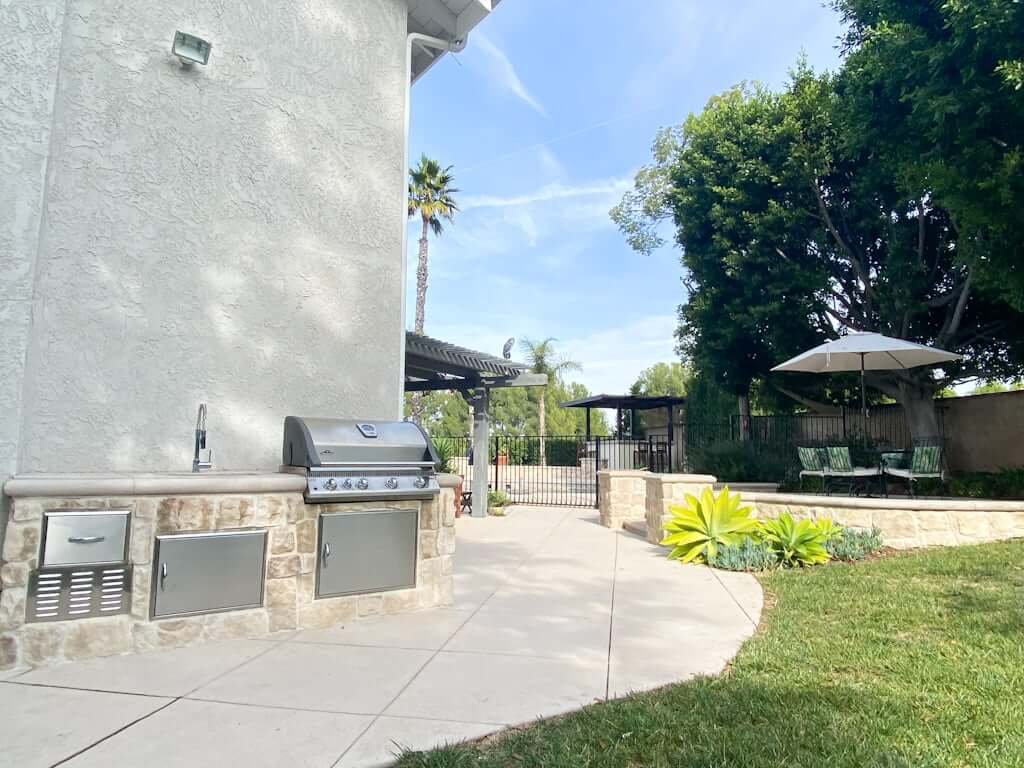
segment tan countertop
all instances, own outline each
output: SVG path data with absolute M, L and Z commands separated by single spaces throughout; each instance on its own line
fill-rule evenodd
M 66 473 L 54 474 L 44 473 L 15 475 L 3 485 L 4 494 L 11 497 L 136 496 L 217 493 L 249 493 L 304 492 L 306 484 L 304 475 L 282 472 L 210 471 L 198 473 L 185 472 L 169 473 Z

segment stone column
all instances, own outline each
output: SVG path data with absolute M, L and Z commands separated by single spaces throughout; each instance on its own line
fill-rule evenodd
M 646 506 L 645 513 L 648 541 L 653 544 L 659 544 L 664 537 L 664 524 L 671 515 L 671 506 L 684 503 L 686 494 L 697 496 L 706 488 L 713 488 L 716 478 L 708 475 L 658 474 L 648 474 L 646 481 Z
M 652 473 L 641 470 L 603 470 L 598 472 L 598 491 L 600 524 L 611 529 L 620 529 L 626 521 L 640 521 L 645 519 L 646 478 Z

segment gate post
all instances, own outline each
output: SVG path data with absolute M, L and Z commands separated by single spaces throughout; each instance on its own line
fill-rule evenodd
M 600 499 L 600 489 L 598 475 L 600 468 L 600 445 L 601 439 L 598 435 L 595 439 L 595 466 L 593 480 L 594 486 L 595 502 L 594 507 L 599 509 Z

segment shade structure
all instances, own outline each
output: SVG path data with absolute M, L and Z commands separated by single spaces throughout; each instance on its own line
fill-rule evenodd
M 960 355 L 908 341 L 868 332 L 855 332 L 818 346 L 774 367 L 771 371 L 789 371 L 823 373 L 861 371 L 861 397 L 863 414 L 867 416 L 864 376 L 867 370 L 901 370 L 959 360 Z

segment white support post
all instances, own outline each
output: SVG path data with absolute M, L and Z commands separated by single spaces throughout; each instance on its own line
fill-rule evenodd
M 489 449 L 490 445 L 489 434 L 489 390 L 481 387 L 472 392 L 473 419 L 472 430 L 474 463 L 473 463 L 471 487 L 472 491 L 472 517 L 487 517 L 488 481 L 490 462 Z

